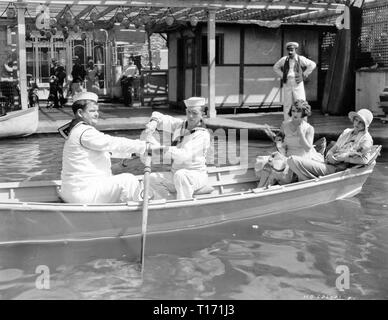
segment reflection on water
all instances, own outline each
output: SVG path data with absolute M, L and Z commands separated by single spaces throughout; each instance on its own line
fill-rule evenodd
M 0 247 L 0 299 L 322 299 L 388 299 L 388 198 L 388 156 L 382 156 L 360 194 L 352 198 L 299 211 L 220 225 L 202 229 L 147 236 L 144 278 L 140 278 L 138 258 L 133 247 L 141 245 L 128 239 L 62 244 L 6 246 Z M 0 150 L 6 148 L 8 153 L 0 152 L 2 182 L 23 179 L 59 178 L 58 156 L 62 142 L 50 137 L 41 137 L 37 142 L 30 139 L 16 140 L 11 146 L 0 143 Z M 35 272 L 37 265 L 48 265 L 50 272 L 50 290 L 38 290 L 34 284 L 38 276 Z M 350 289 L 340 292 L 335 285 L 337 277 L 336 268 L 340 265 L 348 266 L 350 273 Z M 268 150 L 268 143 L 250 142 L 249 155 Z M 13 154 L 12 148 L 19 150 L 14 162 L 6 158 Z M 133 167 L 141 173 L 143 167 Z

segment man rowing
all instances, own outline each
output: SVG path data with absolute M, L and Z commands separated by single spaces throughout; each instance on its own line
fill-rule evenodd
M 74 97 L 72 108 L 75 116 L 71 123 L 61 128 L 60 132 L 66 139 L 63 150 L 62 169 L 61 178 L 63 183 L 59 194 L 65 202 L 80 203 L 107 203 L 124 202 L 132 200 L 139 200 L 140 188 L 139 181 L 134 175 L 127 173 L 112 175 L 111 166 L 111 157 L 122 158 L 130 158 L 133 153 L 144 154 L 148 146 L 150 150 L 158 149 L 159 145 L 153 145 L 140 140 L 133 140 L 121 137 L 114 137 L 103 133 L 95 128 L 99 117 L 98 97 L 95 93 L 83 92 Z
M 203 118 L 205 103 L 205 99 L 200 97 L 192 97 L 184 101 L 186 106 L 186 120 L 176 118 L 157 112 L 153 112 L 149 122 L 146 126 L 146 133 L 152 133 L 157 129 L 172 133 L 172 141 L 171 146 L 167 147 L 163 146 L 164 150 L 164 158 L 171 157 L 172 163 L 171 172 L 158 172 L 150 174 L 150 185 L 156 198 L 167 198 L 171 197 L 171 193 L 176 193 L 176 199 L 188 199 L 193 197 L 194 192 L 206 186 L 208 181 L 206 162 L 207 153 L 210 147 L 210 134 L 205 125 Z

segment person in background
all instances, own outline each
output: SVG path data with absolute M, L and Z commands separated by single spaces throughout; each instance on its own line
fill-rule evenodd
M 7 59 L 3 64 L 1 67 L 0 72 L 0 88 L 1 94 L 4 98 L 4 109 L 6 113 L 7 109 L 12 109 L 14 106 L 14 97 L 15 93 L 14 78 L 14 63 L 11 55 L 9 55 Z
M 206 161 L 206 156 L 210 147 L 210 135 L 203 120 L 203 116 L 205 105 L 205 99 L 200 97 L 192 97 L 184 101 L 186 106 L 186 120 L 175 118 L 168 115 L 164 115 L 158 112 L 153 112 L 149 122 L 146 126 L 146 134 L 151 134 L 157 129 L 172 133 L 172 143 L 170 147 L 162 146 L 165 156 L 171 157 L 172 162 L 171 171 L 167 172 L 159 172 L 151 173 L 150 178 L 150 186 L 156 198 L 169 198 L 171 194 L 176 192 L 176 199 L 180 200 L 192 198 L 195 191 L 207 186 L 208 180 Z
M 373 140 L 368 130 L 373 118 L 373 114 L 367 109 L 362 109 L 357 112 L 350 112 L 348 115 L 353 124 L 353 128 L 348 128 L 343 131 L 334 145 L 326 154 L 325 161 L 321 162 L 298 156 L 291 156 L 287 162 L 290 168 L 297 176 L 300 181 L 316 178 L 344 170 L 354 164 L 367 164 L 370 159 L 370 151 L 373 145 Z
M 122 91 L 123 98 L 125 106 L 131 106 L 132 104 L 132 99 L 133 81 L 135 77 L 139 75 L 139 71 L 132 58 L 128 58 L 128 63 L 127 65 L 123 67 L 123 72 L 120 80 Z
M 57 70 L 58 65 L 58 61 L 54 58 L 51 60 L 50 71 L 50 76 L 55 75 Z
M 31 85 L 31 87 L 28 91 L 28 103 L 30 108 L 33 107 L 39 107 L 39 98 L 38 94 L 39 88 L 35 82 L 34 81 Z
M 97 94 L 99 93 L 99 86 L 98 69 L 96 65 L 95 67 L 93 60 L 89 60 L 88 63 L 86 71 L 86 90 L 89 92 L 93 92 Z
M 83 84 L 85 79 L 86 73 L 86 72 L 78 56 L 74 56 L 73 59 L 74 64 L 72 70 L 71 74 L 73 79 L 72 78 L 71 88 L 71 92 L 73 96 L 73 97 L 78 94 L 84 91 L 83 88 Z
M 122 158 L 130 158 L 133 153 L 144 154 L 146 149 L 151 150 L 159 149 L 161 145 L 138 140 L 133 140 L 121 137 L 116 137 L 100 132 L 95 127 L 99 118 L 98 97 L 95 93 L 83 92 L 74 97 L 72 108 L 74 113 L 74 119 L 68 124 L 58 129 L 62 136 L 66 139 L 63 150 L 61 179 L 62 183 L 60 195 L 65 202 L 80 203 L 110 203 L 123 202 L 140 199 L 140 185 L 138 180 L 134 175 L 127 173 L 112 175 L 111 166 L 111 157 Z
M 58 105 L 58 107 L 64 107 L 65 104 L 67 100 L 64 96 L 64 87 L 66 79 L 66 74 L 64 66 L 62 64 L 58 64 L 55 75 L 56 76 L 57 84 Z
M 313 61 L 303 56 L 297 54 L 296 51 L 299 47 L 298 42 L 289 42 L 285 45 L 289 55 L 283 57 L 274 64 L 273 69 L 281 78 L 283 87 L 282 92 L 282 99 L 284 118 L 287 121 L 290 108 L 296 100 L 306 100 L 306 96 L 304 86 L 304 81 L 313 71 L 316 67 L 316 63 Z

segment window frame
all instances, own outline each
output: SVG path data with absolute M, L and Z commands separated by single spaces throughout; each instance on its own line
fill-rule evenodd
M 215 54 L 216 66 L 219 65 L 223 65 L 224 63 L 224 48 L 225 50 L 224 41 L 224 34 L 222 33 L 216 33 L 215 37 L 216 47 Z M 208 64 L 208 56 L 207 37 L 208 33 L 202 33 L 201 36 L 201 66 L 207 66 Z

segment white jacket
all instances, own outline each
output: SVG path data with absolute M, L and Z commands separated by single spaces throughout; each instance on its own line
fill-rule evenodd
M 158 112 L 153 112 L 151 118 L 152 120 L 156 120 L 158 124 L 156 129 L 172 133 L 172 141 L 179 140 L 178 136 L 183 136 L 183 139 L 175 146 L 170 146 L 167 150 L 165 154 L 168 158 L 169 155 L 173 161 L 172 166 L 172 172 L 182 169 L 197 170 L 206 171 L 206 157 L 210 147 L 210 133 L 205 127 L 199 127 L 195 128 L 189 132 L 186 128 L 187 121 L 177 118 L 172 117 L 168 115 L 164 115 Z
M 120 158 L 129 158 L 134 153 L 139 153 L 141 154 L 145 152 L 146 145 L 144 141 L 127 139 L 122 137 L 114 137 L 103 133 L 99 131 L 92 126 L 82 123 L 78 123 L 71 131 L 69 136 L 64 145 L 63 153 L 61 178 L 62 180 L 62 187 L 76 187 L 81 188 L 88 185 L 88 180 L 96 178 L 104 178 L 112 175 L 111 168 L 111 157 Z

